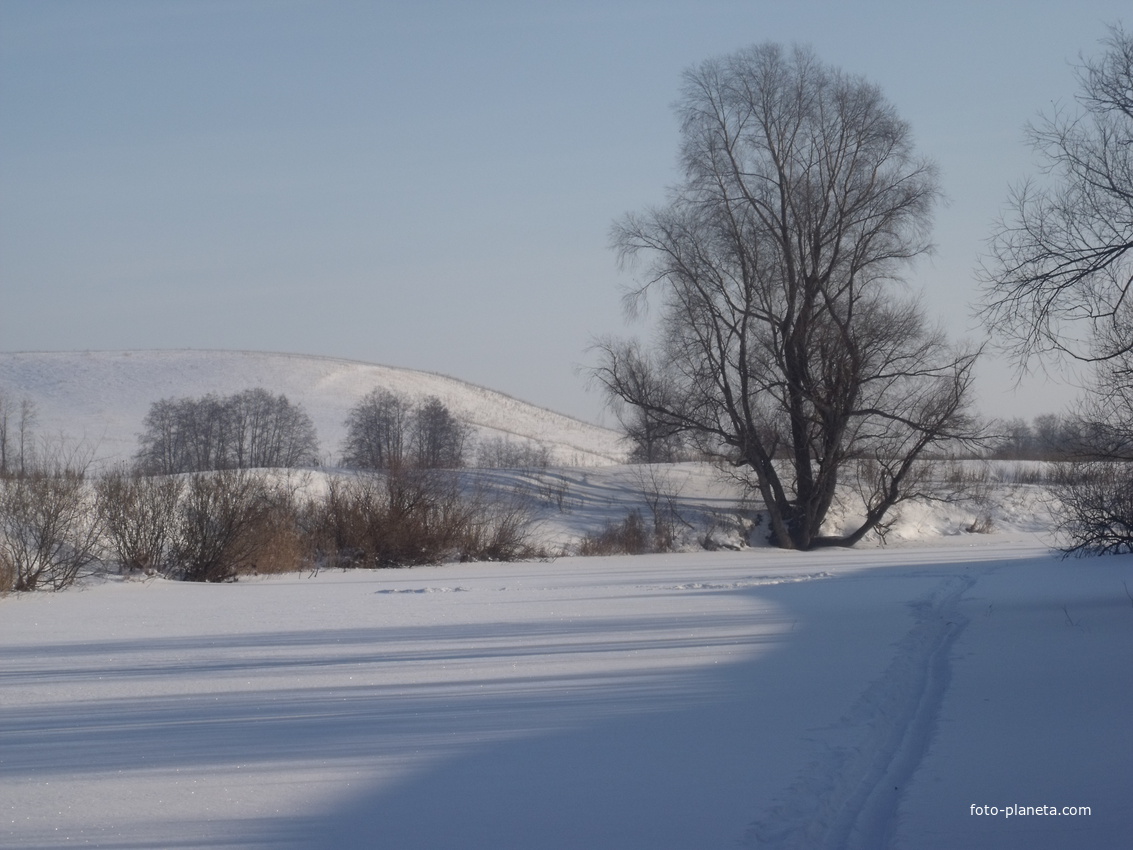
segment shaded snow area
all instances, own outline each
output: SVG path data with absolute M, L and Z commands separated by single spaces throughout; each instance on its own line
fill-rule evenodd
M 1010 535 L 967 535 L 921 545 L 798 554 L 768 549 L 350 572 L 254 579 L 223 586 L 112 579 L 58 594 L 11 595 L 0 602 L 0 846 L 7 848 L 507 848 L 645 850 L 724 848 L 1117 848 L 1133 836 L 1133 726 L 1128 719 L 1133 697 L 1133 557 L 1067 562 Z M 1089 814 L 1037 814 L 1043 807 L 1089 807 Z M 1006 817 L 1008 805 L 1032 808 Z

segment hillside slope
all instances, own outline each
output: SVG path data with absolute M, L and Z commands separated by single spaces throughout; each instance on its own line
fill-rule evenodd
M 26 397 L 35 403 L 37 412 L 36 433 L 50 438 L 62 435 L 69 440 L 84 440 L 93 446 L 96 460 L 112 462 L 128 458 L 136 451 L 137 437 L 150 405 L 160 398 L 228 394 L 259 386 L 302 405 L 316 426 L 323 456 L 333 463 L 338 460 L 348 412 L 364 394 L 380 387 L 416 400 L 436 395 L 458 418 L 474 427 L 477 438 L 503 437 L 520 441 L 537 441 L 549 447 L 552 461 L 557 465 L 592 466 L 622 462 L 626 451 L 618 433 L 516 399 L 494 391 L 442 375 L 334 358 L 263 352 L 187 350 L 140 351 L 50 352 L 0 353 L 0 394 L 15 404 Z

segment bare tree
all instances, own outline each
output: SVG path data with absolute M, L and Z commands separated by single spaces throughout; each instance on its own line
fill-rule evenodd
M 13 412 L 7 403 L 0 399 L 0 475 L 6 474 L 27 475 L 35 465 L 35 425 L 38 418 L 38 414 L 35 403 L 27 398 L 22 398 L 18 406 L 18 416 L 13 421 Z
M 1023 364 L 1034 355 L 1060 355 L 1083 361 L 1108 361 L 1133 351 L 1133 305 L 1130 300 L 1133 277 L 1133 37 L 1114 25 L 1103 43 L 1105 50 L 1099 58 L 1084 59 L 1077 72 L 1080 88 L 1077 109 L 1059 109 L 1028 127 L 1028 135 L 1046 179 L 1025 182 L 1010 193 L 1006 211 L 993 236 L 981 271 L 985 287 L 985 323 Z
M 182 426 L 181 445 L 187 461 L 182 468 L 170 471 L 183 472 L 227 469 L 233 466 L 228 451 L 231 441 L 231 423 L 226 404 L 222 398 L 211 393 L 199 399 L 181 399 L 178 408 Z
M 412 415 L 412 443 L 414 464 L 419 468 L 440 469 L 455 469 L 464 466 L 467 445 L 470 441 L 470 428 L 459 421 L 439 399 L 430 396 Z
M 0 476 L 26 474 L 34 464 L 35 426 L 38 415 L 35 404 L 32 400 L 23 397 L 17 405 L 7 396 L 0 394 Z
M 637 348 L 627 348 L 622 359 L 622 372 L 623 392 L 610 398 L 611 406 L 632 446 L 629 459 L 635 463 L 672 463 L 683 455 L 685 430 L 680 421 L 663 413 L 672 406 L 670 387 L 656 370 L 652 369 L 646 357 Z M 634 398 L 640 401 L 627 404 L 622 398 Z
M 472 429 L 457 419 L 439 399 L 430 396 L 419 407 L 406 398 L 388 390 L 376 389 L 365 396 L 350 412 L 346 423 L 347 433 L 343 453 L 343 461 L 346 466 L 361 469 L 392 469 L 408 466 L 424 469 L 459 468 L 464 464 Z
M 9 448 L 9 439 L 11 415 L 11 405 L 6 395 L 0 394 L 0 478 L 5 477 L 9 472 L 10 453 Z
M 1062 529 L 1069 541 L 1066 551 L 1081 554 L 1103 554 L 1129 550 L 1133 526 L 1133 340 L 1133 37 L 1117 25 L 1111 27 L 1100 57 L 1083 59 L 1077 70 L 1079 92 L 1075 109 L 1060 109 L 1029 126 L 1028 133 L 1046 179 L 1029 181 L 1011 191 L 1005 214 L 993 236 L 981 271 L 985 287 L 985 320 L 1023 367 L 1034 357 L 1081 361 L 1092 365 L 1093 373 L 1084 401 L 1074 415 L 1061 420 L 1064 454 L 1084 460 L 1059 490 Z
M 140 446 L 136 459 L 140 470 L 153 474 L 170 474 L 227 468 L 229 464 L 227 453 L 229 424 L 224 402 L 218 396 L 210 394 L 200 398 L 166 398 L 152 404 L 143 423 L 144 431 L 139 437 Z
M 658 345 L 650 352 L 633 342 L 602 340 L 595 377 L 614 399 L 638 407 L 696 439 L 705 449 L 750 472 L 769 514 L 773 542 L 788 549 L 853 544 L 882 524 L 893 505 L 917 492 L 918 461 L 931 446 L 971 432 L 965 412 L 975 352 L 954 350 L 896 285 L 912 260 L 928 251 L 931 211 L 938 194 L 936 168 L 914 154 L 910 131 L 874 85 L 821 64 L 808 50 L 765 44 L 708 62 L 686 73 L 678 110 L 682 125 L 682 179 L 665 207 L 627 217 L 614 227 L 613 242 L 624 261 L 647 259 L 641 284 L 626 294 L 631 313 L 654 291 L 663 299 Z M 839 534 L 822 528 L 848 466 L 863 500 L 861 522 Z
M 139 436 L 139 449 L 135 457 L 136 465 L 141 472 L 152 474 L 172 474 L 184 468 L 183 451 L 181 445 L 181 433 L 177 411 L 178 402 L 174 399 L 168 398 L 152 403 L 143 422 L 143 431 Z
M 376 389 L 366 395 L 350 412 L 346 421 L 347 433 L 343 451 L 343 461 L 346 466 L 361 469 L 386 469 L 402 465 L 405 461 L 411 406 L 407 400 L 389 391 Z
M 262 388 L 253 388 L 227 398 L 233 467 L 239 468 L 291 468 L 317 464 L 318 443 L 314 426 L 310 418 L 300 406 L 290 402 L 284 394 L 274 395 Z

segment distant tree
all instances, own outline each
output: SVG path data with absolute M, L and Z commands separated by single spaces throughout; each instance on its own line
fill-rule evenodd
M 465 465 L 466 446 L 470 440 L 470 428 L 459 421 L 439 399 L 430 396 L 412 415 L 412 436 L 413 462 L 418 468 L 433 469 L 455 469 Z
M 228 469 L 234 466 L 231 450 L 231 424 L 228 408 L 223 398 L 213 394 L 209 394 L 199 399 L 180 399 L 178 410 L 182 432 L 180 444 L 185 454 L 186 460 L 182 468 L 170 471 L 183 472 Z
M 623 415 L 621 421 L 623 429 L 633 445 L 629 457 L 630 462 L 647 464 L 658 463 L 674 463 L 689 457 L 690 452 L 685 443 L 683 431 L 679 426 L 675 426 L 646 407 L 632 406 L 628 415 Z
M 665 413 L 677 403 L 671 396 L 672 385 L 651 367 L 648 357 L 635 345 L 624 347 L 621 353 L 621 379 L 623 392 L 610 397 L 610 404 L 627 438 L 632 446 L 629 459 L 634 463 L 672 463 L 681 456 L 687 431 L 680 420 Z M 638 399 L 631 402 L 627 398 Z
M 317 464 L 318 445 L 314 426 L 302 407 L 289 401 L 284 395 L 274 395 L 260 387 L 225 397 L 210 394 L 197 398 L 167 398 L 154 403 L 147 414 L 136 460 L 140 469 L 149 473 L 164 474 L 229 469 L 296 467 Z
M 412 412 L 410 403 L 402 397 L 387 390 L 374 389 L 360 400 L 349 413 L 346 422 L 347 434 L 343 452 L 343 464 L 349 467 L 361 469 L 386 469 L 403 465 L 406 458 L 409 424 Z
M 647 260 L 641 284 L 626 295 L 631 314 L 653 292 L 662 303 L 657 345 L 648 352 L 632 341 L 604 340 L 595 377 L 613 399 L 641 410 L 749 474 L 768 511 L 773 543 L 789 549 L 852 544 L 883 525 L 892 506 L 919 492 L 920 459 L 934 446 L 973 434 L 967 407 L 975 352 L 955 350 L 896 285 L 913 259 L 928 251 L 931 211 L 939 192 L 935 166 L 915 155 L 910 129 L 874 85 L 821 64 L 809 51 L 766 44 L 704 63 L 687 74 L 677 109 L 681 123 L 683 176 L 664 207 L 627 217 L 614 226 L 613 242 L 624 262 Z M 822 530 L 842 484 L 854 484 L 863 502 L 863 521 L 841 534 Z
M 135 458 L 137 467 L 142 472 L 156 474 L 172 474 L 185 468 L 187 461 L 182 443 L 184 437 L 178 415 L 178 403 L 176 399 L 168 398 L 152 403 L 143 421 L 143 430 L 138 438 L 140 446 Z
M 299 405 L 293 404 L 283 395 L 274 395 L 262 388 L 254 388 L 227 398 L 231 447 L 235 468 L 288 468 L 313 465 L 317 463 L 318 445 L 315 429 L 309 417 Z
M 10 452 L 9 439 L 12 416 L 11 404 L 5 395 L 0 394 L 0 478 L 4 477 L 9 474 Z
M 343 462 L 346 466 L 361 469 L 391 469 L 409 466 L 421 469 L 457 468 L 463 466 L 470 438 L 470 428 L 459 421 L 439 399 L 431 397 L 418 407 L 401 395 L 382 389 L 375 389 L 362 398 L 350 412 L 346 421 L 347 434 L 343 450 Z
M 1000 424 L 998 428 L 999 434 L 994 440 L 991 450 L 991 456 L 1003 459 L 1028 459 L 1035 455 L 1036 443 L 1034 434 L 1030 425 L 1023 418 L 1014 418 Z
M 28 474 L 35 465 L 35 427 L 38 417 L 36 405 L 32 400 L 23 397 L 18 404 L 0 393 L 0 476 Z

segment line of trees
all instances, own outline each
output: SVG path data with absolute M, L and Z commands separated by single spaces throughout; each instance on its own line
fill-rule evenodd
M 457 419 L 437 397 L 429 397 L 420 404 L 415 404 L 408 398 L 384 389 L 375 389 L 365 396 L 350 412 L 346 422 L 347 434 L 343 450 L 343 464 L 351 469 L 384 470 L 412 467 L 420 469 L 456 469 L 464 466 L 471 449 L 471 427 Z
M 991 459 L 1005 460 L 1079 461 L 1093 458 L 1095 450 L 1094 427 L 1079 416 L 1046 414 L 1034 418 L 1029 422 L 1021 418 L 1007 420 L 994 427 L 996 434 L 988 439 L 988 447 L 980 454 Z
M 141 471 L 151 474 L 173 474 L 213 470 L 265 468 L 292 468 L 318 464 L 319 445 L 313 423 L 301 406 L 291 402 L 283 395 L 274 395 L 261 387 L 226 396 L 208 395 L 197 398 L 166 398 L 152 404 L 144 420 L 136 462 Z

